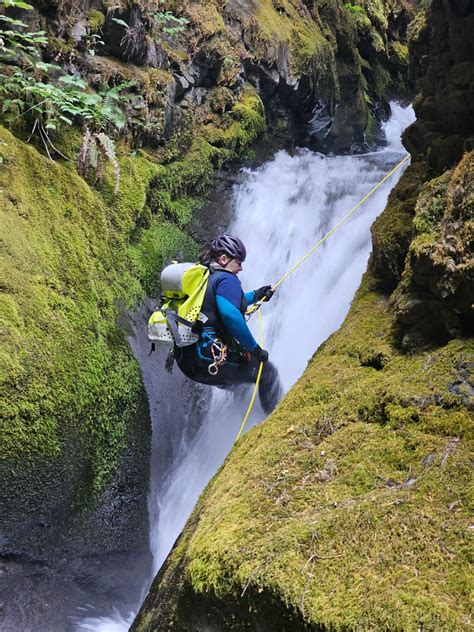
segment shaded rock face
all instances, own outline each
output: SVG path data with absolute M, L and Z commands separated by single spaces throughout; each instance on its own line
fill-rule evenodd
M 0 468 L 0 474 L 6 490 L 0 499 L 2 540 L 0 550 L 3 555 L 53 563 L 63 556 L 83 556 L 105 554 L 118 551 L 132 551 L 145 556 L 148 552 L 148 518 L 146 505 L 148 488 L 150 432 L 148 405 L 143 394 L 137 413 L 136 423 L 128 429 L 128 446 L 122 453 L 114 474 L 101 495 L 92 506 L 81 508 L 77 506 L 83 492 L 87 489 L 89 474 L 86 452 L 77 448 L 84 440 L 80 431 L 64 440 L 64 445 L 60 457 L 48 462 L 44 460 L 13 466 L 8 462 Z
M 421 17 L 412 37 L 411 47 L 413 76 L 418 82 L 421 90 L 414 103 L 417 121 L 405 131 L 404 142 L 407 148 L 414 157 L 425 156 L 429 165 L 435 173 L 439 173 L 459 161 L 464 152 L 473 149 L 474 136 L 474 44 L 472 36 L 474 25 L 474 8 L 472 2 L 467 1 L 433 0 L 428 23 Z
M 387 97 L 407 97 L 407 64 L 403 53 L 411 10 L 409 2 L 365 2 L 360 12 L 353 12 L 340 4 L 320 0 L 273 3 L 267 0 L 249 3 L 232 0 L 222 5 L 214 0 L 207 3 L 193 2 L 173 7 L 178 15 L 189 20 L 189 27 L 176 38 L 165 33 L 153 15 L 164 7 L 158 2 L 117 3 L 114 10 L 97 0 L 83 6 L 56 0 L 51 3 L 38 3 L 39 14 L 55 37 L 48 49 L 51 60 L 68 63 L 70 70 L 81 73 L 97 87 L 133 79 L 138 82 L 130 120 L 130 131 L 143 146 L 179 153 L 188 147 L 182 133 L 193 123 L 216 124 L 218 114 L 230 110 L 239 92 L 248 85 L 255 87 L 264 104 L 271 133 L 283 140 L 323 151 L 344 152 L 359 151 L 383 141 L 379 126 L 387 114 Z M 98 35 L 104 43 L 95 49 L 90 42 Z M 134 73 L 130 63 L 138 67 Z

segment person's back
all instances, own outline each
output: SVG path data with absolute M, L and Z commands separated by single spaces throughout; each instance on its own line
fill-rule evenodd
M 210 249 L 201 259 L 201 263 L 209 266 L 211 272 L 201 311 L 201 319 L 204 325 L 199 341 L 194 345 L 174 349 L 175 358 L 179 367 L 185 375 L 198 382 L 227 388 L 233 384 L 252 383 L 256 381 L 260 363 L 264 362 L 259 388 L 259 394 L 262 405 L 266 413 L 271 412 L 278 402 L 282 391 L 276 368 L 268 360 L 268 352 L 260 348 L 249 329 L 245 319 L 245 313 L 249 304 L 263 299 L 268 301 L 273 294 L 271 286 L 265 286 L 254 291 L 244 294 L 237 274 L 241 271 L 246 255 L 245 247 L 238 238 L 224 233 L 213 241 Z

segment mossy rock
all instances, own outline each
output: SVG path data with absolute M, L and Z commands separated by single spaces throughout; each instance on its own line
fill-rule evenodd
M 104 13 L 95 9 L 91 9 L 87 15 L 89 27 L 92 33 L 96 33 L 100 28 L 104 26 L 106 18 Z
M 171 223 L 152 223 L 142 236 L 152 234 L 160 249 L 159 254 L 136 250 L 132 259 L 128 246 L 146 209 L 147 190 L 159 167 L 141 156 L 120 158 L 122 181 L 117 195 L 112 170 L 108 168 L 101 192 L 93 189 L 78 176 L 73 165 L 53 163 L 0 127 L 2 210 L 2 254 L 3 290 L 0 315 L 2 340 L 1 366 L 2 398 L 2 474 L 7 484 L 9 509 L 3 508 L 6 535 L 34 548 L 35 527 L 25 531 L 25 527 L 36 515 L 45 515 L 61 506 L 61 516 L 51 533 L 53 537 L 75 513 L 95 505 L 105 488 L 121 466 L 125 453 L 134 453 L 144 469 L 135 482 L 138 503 L 146 504 L 149 421 L 140 372 L 117 322 L 123 309 L 132 309 L 144 295 L 139 276 L 144 270 L 143 261 L 157 266 L 179 250 L 192 257 L 198 248 L 192 240 Z M 131 539 L 147 537 L 138 529 Z
M 390 194 L 386 208 L 383 214 L 379 216 L 371 228 L 373 244 L 373 250 L 369 264 L 374 276 L 380 279 L 387 291 L 393 290 L 401 279 L 405 263 L 405 259 L 413 234 L 413 220 L 417 198 L 421 186 L 426 177 L 426 167 L 423 162 L 418 161 L 409 166 L 403 174 L 398 185 Z
M 304 374 L 266 422 L 248 432 L 207 487 L 180 538 L 157 579 L 132 629 L 147 632 L 155 627 L 188 630 L 205 621 L 208 629 L 268 629 L 268 610 L 283 611 L 281 630 L 417 629 L 421 625 L 430 632 L 466 629 L 469 623 L 470 566 L 468 544 L 469 518 L 468 482 L 473 435 L 471 415 L 464 399 L 451 397 L 451 386 L 460 376 L 460 361 L 474 350 L 472 341 L 457 340 L 428 352 L 405 356 L 394 347 L 390 332 L 392 319 L 383 295 L 374 290 L 374 280 L 367 274 L 342 328 L 319 348 Z M 383 363 L 373 366 L 366 361 L 368 354 L 384 357 Z
M 416 204 L 414 222 L 416 235 L 409 247 L 406 266 L 400 283 L 393 296 L 398 338 L 405 348 L 443 342 L 462 334 L 471 335 L 474 329 L 474 315 L 472 307 L 472 297 L 474 290 L 474 269 L 471 256 L 473 244 L 472 239 L 474 211 L 472 176 L 474 169 L 474 152 L 466 153 L 454 170 L 450 170 L 426 183 L 422 188 Z

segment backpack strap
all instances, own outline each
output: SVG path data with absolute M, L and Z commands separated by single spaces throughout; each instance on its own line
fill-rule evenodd
M 169 309 L 162 310 L 165 315 L 168 325 L 171 331 L 176 345 L 179 347 L 183 346 L 181 336 L 178 329 L 177 323 L 183 324 L 188 327 L 191 327 L 193 323 L 181 317 L 175 312 Z

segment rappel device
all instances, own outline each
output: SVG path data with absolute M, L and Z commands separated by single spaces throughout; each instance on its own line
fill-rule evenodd
M 175 345 L 179 347 L 191 345 L 197 342 L 207 317 L 201 311 L 210 273 L 208 268 L 200 264 L 174 262 L 163 269 L 161 276 L 161 300 L 160 304 L 150 317 L 148 323 L 148 337 L 151 343 L 166 346 Z

